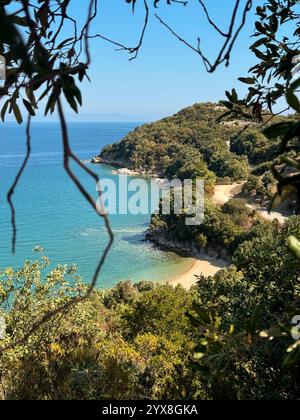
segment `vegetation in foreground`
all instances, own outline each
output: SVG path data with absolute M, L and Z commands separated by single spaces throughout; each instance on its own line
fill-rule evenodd
M 291 321 L 293 314 L 299 312 L 299 263 L 287 246 L 289 235 L 300 236 L 300 217 L 296 216 L 289 219 L 282 228 L 271 224 L 257 233 L 256 237 L 248 237 L 235 251 L 232 265 L 212 278 L 199 278 L 198 284 L 189 291 L 167 285 L 144 282 L 135 285 L 124 281 L 111 290 L 94 292 L 90 299 L 51 319 L 36 330 L 27 342 L 16 344 L 26 331 L 30 330 L 32 323 L 40 319 L 50 310 L 85 292 L 85 287 L 76 273 L 75 267 L 59 266 L 51 270 L 46 256 L 35 262 L 26 262 L 21 270 L 13 271 L 10 267 L 1 273 L 0 289 L 1 315 L 6 319 L 7 329 L 5 340 L 1 340 L 0 370 L 1 374 L 1 397 L 5 399 L 149 399 L 299 399 L 299 343 L 292 339 Z
M 291 217 L 283 227 L 276 224 L 254 225 L 236 201 L 225 208 L 211 210 L 206 221 L 213 220 L 210 228 L 194 237 L 204 243 L 217 239 L 231 250 L 233 265 L 210 279 L 201 278 L 197 287 L 190 292 L 160 285 L 122 283 L 111 292 L 95 292 L 89 301 L 80 304 L 67 313 L 62 312 L 41 325 L 22 345 L 18 340 L 49 312 L 74 297 L 85 293 L 85 288 L 75 274 L 74 267 L 57 267 L 49 273 L 47 259 L 28 264 L 16 272 L 9 268 L 1 275 L 1 312 L 7 322 L 7 335 L 1 342 L 1 389 L 3 398 L 51 399 L 132 398 L 299 399 L 299 370 L 300 342 L 291 338 L 291 320 L 294 314 L 299 314 L 299 217 Z M 250 77 L 239 79 L 250 86 L 247 98 L 240 100 L 234 88 L 223 103 L 232 117 L 262 123 L 266 108 L 274 117 L 273 106 L 285 95 L 289 108 L 297 112 L 294 119 L 278 122 L 265 130 L 269 143 L 258 132 L 239 134 L 229 142 L 223 135 L 232 125 L 232 121 L 212 131 L 208 122 L 198 117 L 186 119 L 185 110 L 170 119 L 137 130 L 117 146 L 105 150 L 109 159 L 123 158 L 125 165 L 170 177 L 205 177 L 211 192 L 216 177 L 230 180 L 247 180 L 243 191 L 253 192 L 263 200 L 272 193 L 270 168 L 278 183 L 278 191 L 273 200 L 273 205 L 296 193 L 300 198 L 299 125 L 300 104 L 298 98 L 299 78 L 295 77 L 295 56 L 299 56 L 299 0 L 267 0 L 257 7 L 257 20 L 255 24 L 255 42 L 250 48 L 259 61 L 250 71 Z M 45 111 L 52 112 L 58 107 L 62 126 L 64 122 L 60 98 L 62 93 L 75 112 L 82 101 L 81 94 L 75 82 L 74 75 L 83 79 L 89 66 L 88 41 L 86 45 L 87 62 L 81 64 L 82 40 L 88 37 L 88 23 L 80 34 L 62 42 L 50 26 L 59 15 L 62 19 L 58 34 L 63 27 L 68 2 L 62 2 L 57 10 L 42 2 L 35 14 L 35 21 L 28 18 L 34 6 L 22 0 L 23 8 L 9 15 L 4 8 L 13 2 L 9 0 L 0 8 L 5 30 L 1 32 L 1 46 L 11 72 L 0 95 L 8 97 L 1 111 L 3 120 L 7 111 L 13 112 L 18 122 L 23 122 L 18 103 L 22 102 L 32 117 L 38 107 L 34 91 L 42 88 L 42 97 L 49 95 Z M 232 45 L 227 39 L 223 56 L 207 69 L 214 71 L 225 59 L 229 65 Z M 64 143 L 66 161 L 74 158 L 65 132 Z M 246 238 L 240 234 L 244 223 L 250 224 Z M 250 178 L 247 160 L 255 167 Z M 25 84 L 27 100 L 19 92 Z M 139 46 L 129 52 L 138 54 L 144 35 Z M 232 223 L 228 222 L 227 212 L 232 215 Z M 25 43 L 21 35 L 28 35 Z M 197 111 L 198 105 L 189 111 Z

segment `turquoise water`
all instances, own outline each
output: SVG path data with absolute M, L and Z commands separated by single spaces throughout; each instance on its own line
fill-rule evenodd
M 62 166 L 62 155 L 60 131 L 58 123 L 34 123 L 32 127 L 32 157 L 14 196 L 18 230 L 17 254 L 12 256 L 10 242 L 11 236 L 10 214 L 6 199 L 6 193 L 16 174 L 24 156 L 25 146 L 25 126 L 19 127 L 11 122 L 0 127 L 1 138 L 0 144 L 0 269 L 9 266 L 20 267 L 25 259 L 34 259 L 33 248 L 38 245 L 43 247 L 53 264 L 76 264 L 79 272 L 85 281 L 89 281 L 108 238 L 102 222 L 83 199 L 65 173 Z M 121 280 L 129 279 L 133 281 L 146 280 L 164 280 L 182 273 L 190 262 L 173 254 L 155 249 L 152 245 L 142 241 L 150 219 L 150 215 L 111 215 L 111 221 L 116 238 L 111 252 L 107 260 L 99 281 L 100 287 L 111 287 Z M 88 159 L 99 153 L 103 146 L 119 140 L 138 124 L 129 123 L 70 123 L 70 138 L 73 149 L 82 160 Z M 97 165 L 91 166 L 102 177 L 117 179 L 112 173 L 111 168 Z M 95 185 L 83 172 L 76 170 L 90 192 L 96 196 Z

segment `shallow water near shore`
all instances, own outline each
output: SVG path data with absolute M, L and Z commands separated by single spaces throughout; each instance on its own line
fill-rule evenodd
M 0 269 L 10 266 L 16 268 L 21 267 L 25 259 L 35 259 L 36 255 L 32 251 L 35 246 L 39 245 L 43 247 L 53 264 L 76 264 L 80 275 L 88 282 L 92 275 L 108 239 L 103 223 L 84 200 L 65 173 L 62 166 L 62 155 L 60 129 L 58 123 L 32 123 L 32 153 L 30 161 L 13 197 L 16 209 L 16 218 L 18 230 L 17 255 L 12 256 L 10 243 L 12 231 L 10 221 L 10 213 L 6 198 L 6 194 L 24 158 L 25 146 L 25 126 L 20 127 L 13 123 L 8 123 L 0 127 L 1 138 L 0 145 Z M 159 250 L 143 240 L 150 218 L 150 214 L 145 215 L 114 215 L 110 217 L 115 237 L 115 241 L 99 280 L 99 287 L 111 287 L 121 280 L 130 279 L 135 282 L 143 279 L 158 281 L 164 281 L 181 274 L 190 268 L 191 260 L 179 257 L 175 254 Z M 81 160 L 87 160 L 98 154 L 105 145 L 118 141 L 138 124 L 130 123 L 70 123 L 70 136 L 72 147 Z M 116 178 L 110 167 L 95 165 L 91 167 L 103 178 Z M 74 169 L 91 193 L 97 198 L 94 183 L 80 170 Z

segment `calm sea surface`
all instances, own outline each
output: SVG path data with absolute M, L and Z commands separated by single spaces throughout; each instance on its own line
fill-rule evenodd
M 25 147 L 25 126 L 20 127 L 11 122 L 0 126 L 0 269 L 11 265 L 15 268 L 21 267 L 25 259 L 33 259 L 37 256 L 31 251 L 38 245 L 43 247 L 53 264 L 76 264 L 79 273 L 85 281 L 89 281 L 108 238 L 102 223 L 90 207 L 83 199 L 65 173 L 62 166 L 62 153 L 60 132 L 58 123 L 33 123 L 32 128 L 32 156 L 14 197 L 18 230 L 17 252 L 14 257 L 11 253 L 10 241 L 11 237 L 10 213 L 6 200 L 6 193 L 15 176 L 24 157 Z M 107 260 L 99 282 L 99 287 L 111 287 L 121 280 L 128 279 L 138 281 L 143 279 L 161 281 L 182 273 L 189 264 L 188 260 L 156 249 L 142 240 L 150 219 L 150 215 L 111 215 L 111 221 L 116 238 L 113 248 Z M 132 123 L 69 123 L 72 148 L 83 161 L 97 155 L 105 145 L 118 141 L 137 125 Z M 95 165 L 91 166 L 101 177 L 116 179 L 109 167 Z M 95 185 L 83 172 L 76 170 L 86 186 L 96 198 Z

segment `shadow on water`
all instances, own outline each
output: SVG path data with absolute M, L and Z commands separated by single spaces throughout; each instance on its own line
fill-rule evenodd
M 145 232 L 142 233 L 131 235 L 122 236 L 121 239 L 122 240 L 130 244 L 137 244 L 145 242 Z

